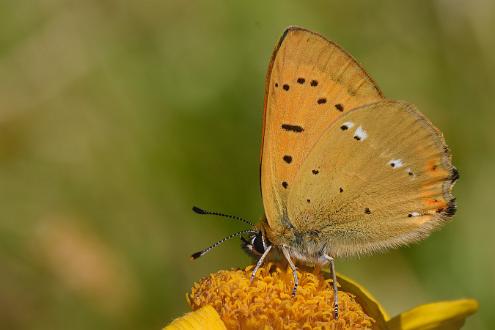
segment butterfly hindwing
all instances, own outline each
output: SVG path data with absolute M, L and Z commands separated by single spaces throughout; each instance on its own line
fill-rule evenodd
M 336 45 L 317 34 L 304 29 L 292 27 L 286 30 L 273 54 L 266 80 L 265 105 L 261 159 L 261 186 L 266 216 L 272 231 L 276 232 L 290 225 L 286 218 L 288 193 L 295 184 L 294 180 L 310 151 L 329 125 L 353 108 L 383 99 L 381 93 L 373 81 L 352 57 Z
M 370 252 L 419 240 L 450 218 L 456 209 L 451 190 L 454 182 L 457 178 L 457 172 L 451 163 L 451 157 L 442 135 L 428 120 L 411 105 L 396 101 L 381 101 L 349 111 L 342 115 L 321 135 L 301 166 L 289 189 L 288 208 L 288 219 L 298 231 L 316 233 L 327 240 L 328 253 L 334 256 L 350 255 Z

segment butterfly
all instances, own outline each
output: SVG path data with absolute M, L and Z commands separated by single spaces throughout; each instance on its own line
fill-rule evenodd
M 244 248 L 258 257 L 251 280 L 269 254 L 284 256 L 293 272 L 294 284 L 292 295 L 296 294 L 298 283 L 296 263 L 311 265 L 329 265 L 333 278 L 334 300 L 334 317 L 338 318 L 337 282 L 335 273 L 334 258 L 368 254 L 394 248 L 421 240 L 450 220 L 457 209 L 451 190 L 459 175 L 451 160 L 451 155 L 441 132 L 410 103 L 386 99 L 373 80 L 351 55 L 334 43 L 314 32 L 298 27 L 288 27 L 273 51 L 266 78 L 260 169 L 262 197 L 265 213 L 261 221 L 256 225 L 238 217 L 193 208 L 197 213 L 222 215 L 240 220 L 252 225 L 252 229 L 236 233 L 193 255 L 196 259 L 228 239 L 246 234 L 248 238 L 243 238 Z

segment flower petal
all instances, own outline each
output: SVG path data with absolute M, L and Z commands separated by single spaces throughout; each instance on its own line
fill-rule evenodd
M 381 329 L 385 329 L 386 320 L 390 319 L 389 318 L 388 314 L 378 301 L 369 291 L 359 284 L 348 277 L 337 273 L 337 281 L 342 290 L 351 293 L 355 295 L 357 301 L 362 307 L 365 312 L 370 316 L 375 319 L 376 323 L 374 325 L 375 328 Z
M 216 311 L 212 306 L 208 305 L 193 312 L 188 313 L 183 316 L 176 319 L 162 330 L 198 330 L 203 329 L 222 330 L 226 330 L 225 325 Z
M 446 301 L 421 305 L 398 315 L 391 319 L 387 323 L 387 329 L 392 330 L 415 330 L 438 329 L 460 329 L 468 316 L 476 312 L 479 306 L 478 301 L 471 299 L 460 299 L 462 300 Z

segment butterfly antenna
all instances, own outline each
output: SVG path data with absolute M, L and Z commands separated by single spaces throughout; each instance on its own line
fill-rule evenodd
M 231 239 L 243 234 L 245 234 L 252 233 L 250 234 L 257 233 L 255 232 L 257 231 L 249 229 L 251 230 L 244 230 L 230 235 L 222 239 L 208 247 L 202 250 L 191 255 L 191 259 L 194 260 L 204 255 L 209 252 L 216 247 L 220 245 L 224 242 Z
M 195 213 L 203 215 L 215 215 L 232 219 L 240 221 L 245 223 L 253 227 L 254 227 L 254 224 L 251 222 L 243 218 L 237 216 L 224 214 L 223 213 L 215 212 L 208 211 L 195 206 L 194 205 L 192 209 Z

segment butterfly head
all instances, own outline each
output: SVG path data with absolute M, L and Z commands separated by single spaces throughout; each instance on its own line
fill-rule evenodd
M 267 239 L 262 230 L 253 233 L 246 238 L 241 237 L 242 242 L 241 245 L 244 250 L 249 254 L 253 256 L 258 257 L 262 255 L 271 243 Z
M 251 226 L 251 228 L 234 233 L 218 241 L 206 248 L 191 255 L 191 259 L 196 259 L 204 255 L 224 242 L 233 238 L 240 236 L 242 242 L 241 246 L 247 253 L 255 257 L 261 256 L 268 248 L 271 244 L 265 234 L 265 229 L 264 224 L 266 224 L 266 217 L 263 218 L 261 224 L 255 225 L 249 221 L 240 217 L 217 212 L 208 211 L 195 206 L 193 209 L 194 212 L 201 215 L 214 215 L 242 222 Z

